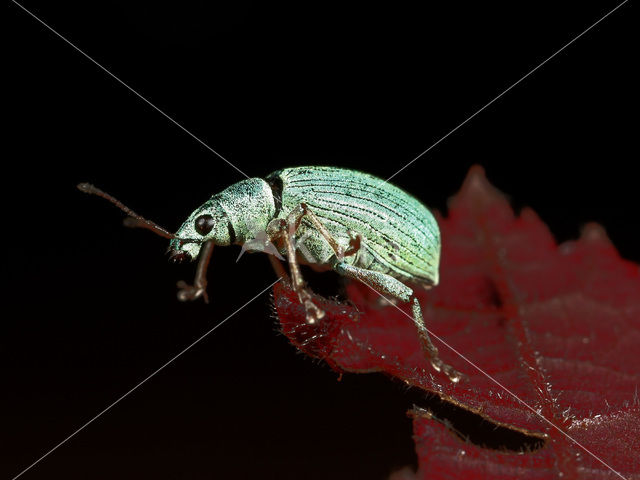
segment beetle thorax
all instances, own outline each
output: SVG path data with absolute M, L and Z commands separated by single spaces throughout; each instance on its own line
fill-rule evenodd
M 275 216 L 275 204 L 271 187 L 264 180 L 257 178 L 252 178 L 237 183 L 229 187 L 214 197 L 225 212 L 231 225 L 230 235 L 235 238 L 230 238 L 230 243 L 236 243 L 240 244 L 265 234 L 267 225 Z

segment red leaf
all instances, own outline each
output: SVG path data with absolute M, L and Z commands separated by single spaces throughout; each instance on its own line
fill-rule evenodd
M 281 283 L 275 287 L 275 304 L 284 334 L 302 351 L 325 360 L 336 370 L 354 372 L 382 371 L 473 412 L 497 424 L 546 438 L 545 447 L 521 454 L 491 450 L 464 441 L 427 413 L 414 413 L 414 435 L 419 461 L 418 479 L 458 478 L 618 478 L 604 463 L 627 478 L 640 478 L 640 407 L 638 397 L 640 354 L 640 266 L 621 259 L 599 225 L 587 225 L 578 241 L 556 245 L 550 232 L 533 211 L 525 208 L 517 218 L 503 195 L 488 183 L 481 168 L 473 167 L 458 194 L 450 200 L 448 219 L 439 218 L 443 242 L 439 287 L 418 293 L 429 329 L 488 375 L 484 374 L 436 339 L 443 360 L 469 375 L 469 381 L 454 384 L 431 368 L 419 348 L 417 335 L 410 318 L 392 306 L 378 307 L 378 294 L 356 282 L 348 285 L 348 294 L 355 307 L 317 299 L 328 315 L 317 325 L 306 325 L 303 308 L 289 287 Z M 508 390 L 534 410 L 530 409 L 504 389 Z M 409 306 L 399 305 L 409 315 Z

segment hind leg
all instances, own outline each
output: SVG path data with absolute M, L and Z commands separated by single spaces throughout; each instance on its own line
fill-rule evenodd
M 431 341 L 418 300 L 413 293 L 413 290 L 395 278 L 389 275 L 352 266 L 340 261 L 334 266 L 334 270 L 341 275 L 358 280 L 372 288 L 380 294 L 387 295 L 395 299 L 405 302 L 412 302 L 413 322 L 417 329 L 420 342 L 423 351 L 433 367 L 438 372 L 442 371 L 452 382 L 456 383 L 466 376 L 445 363 L 440 359 L 438 349 Z

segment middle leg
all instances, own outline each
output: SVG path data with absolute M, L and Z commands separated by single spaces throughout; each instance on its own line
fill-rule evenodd
M 301 203 L 288 215 L 286 220 L 282 219 L 273 219 L 267 227 L 267 235 L 272 242 L 282 240 L 286 249 L 293 288 L 298 295 L 300 302 L 305 306 L 307 323 L 312 324 L 323 317 L 325 313 L 313 303 L 311 292 L 305 285 L 296 256 L 296 247 L 294 243 L 295 235 L 305 215 L 334 251 L 335 257 L 338 261 L 342 261 L 345 256 L 355 255 L 361 247 L 361 237 L 353 232 L 349 232 L 351 239 L 348 249 L 344 249 L 314 213 L 308 207 L 305 203 Z M 274 258 L 271 262 L 278 275 L 283 276 L 281 265 Z

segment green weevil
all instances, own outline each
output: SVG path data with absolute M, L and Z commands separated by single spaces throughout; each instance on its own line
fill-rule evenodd
M 442 361 L 429 336 L 418 300 L 407 283 L 428 288 L 437 285 L 441 243 L 438 225 L 430 211 L 419 201 L 399 188 L 364 172 L 332 167 L 296 167 L 275 171 L 264 178 L 250 178 L 234 184 L 212 197 L 192 213 L 175 234 L 138 215 L 111 196 L 88 184 L 77 185 L 80 190 L 106 198 L 128 214 L 126 225 L 145 228 L 170 239 L 170 259 L 178 261 L 199 259 L 194 285 L 178 282 L 178 298 L 183 301 L 203 298 L 208 301 L 206 290 L 206 272 L 214 246 L 241 245 L 244 251 L 268 253 L 277 275 L 285 277 L 286 273 L 279 259 L 287 260 L 293 288 L 305 308 L 307 323 L 314 323 L 322 319 L 324 313 L 313 301 L 312 293 L 303 280 L 299 264 L 306 264 L 317 270 L 332 269 L 340 275 L 360 281 L 393 300 L 412 303 L 413 318 L 423 350 L 435 370 L 444 372 L 452 382 L 457 382 L 465 376 Z

